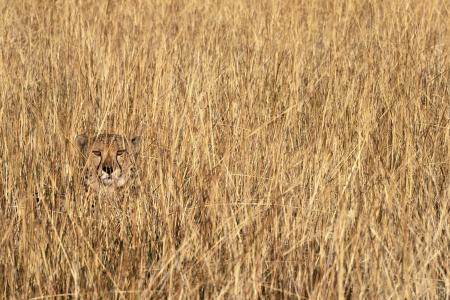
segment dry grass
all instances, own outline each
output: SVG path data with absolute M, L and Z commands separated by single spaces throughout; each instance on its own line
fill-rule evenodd
M 450 178 L 449 174 L 450 116 L 450 5 L 446 0 L 356 1 L 234 1 L 128 1 L 125 5 L 115 1 L 23 1 L 0 1 L 0 288 L 0 298 L 51 298 L 59 296 L 87 298 L 273 298 L 448 299 L 450 292 Z M 93 130 L 142 135 L 141 176 L 141 196 L 116 203 L 114 209 L 102 202 L 91 210 L 79 181 L 75 134 Z M 35 192 L 40 193 L 40 204 L 35 203 Z

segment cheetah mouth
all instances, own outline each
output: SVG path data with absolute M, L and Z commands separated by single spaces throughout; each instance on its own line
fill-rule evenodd
M 109 178 L 102 178 L 101 181 L 104 186 L 109 186 L 113 184 L 113 180 L 110 176 Z
M 117 177 L 113 176 L 109 175 L 111 176 L 100 176 L 99 179 L 100 184 L 105 187 L 112 187 L 110 186 L 120 187 L 124 185 L 126 181 L 126 179 L 122 176 Z

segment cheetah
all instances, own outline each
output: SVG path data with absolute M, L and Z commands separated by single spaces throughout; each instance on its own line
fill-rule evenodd
M 136 163 L 140 148 L 140 137 L 136 136 L 130 139 L 118 134 L 107 133 L 103 134 L 98 134 L 91 136 L 85 134 L 81 134 L 76 137 L 76 141 L 81 153 L 82 174 L 83 182 L 86 188 L 98 192 L 109 193 L 113 193 L 128 186 L 133 188 L 136 183 L 137 176 Z

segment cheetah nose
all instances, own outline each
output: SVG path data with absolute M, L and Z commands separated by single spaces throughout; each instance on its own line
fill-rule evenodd
M 111 175 L 113 171 L 113 168 L 110 166 L 103 166 L 102 169 L 102 171 L 108 174 L 109 175 Z

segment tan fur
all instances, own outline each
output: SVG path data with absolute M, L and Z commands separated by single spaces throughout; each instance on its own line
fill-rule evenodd
M 76 141 L 81 151 L 83 169 L 82 174 L 83 178 L 83 182 L 88 189 L 99 192 L 109 193 L 113 193 L 126 187 L 133 187 L 137 176 L 136 165 L 136 161 L 139 150 L 140 138 L 136 136 L 130 140 L 120 135 L 107 133 L 95 135 L 91 137 L 84 135 L 77 135 Z

